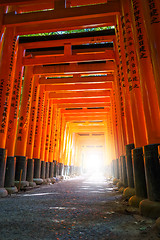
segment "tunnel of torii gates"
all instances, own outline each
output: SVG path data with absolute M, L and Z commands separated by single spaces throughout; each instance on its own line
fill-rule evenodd
M 66 0 L 0 0 L 0 7 L 0 192 L 2 197 L 15 191 L 20 182 L 22 187 L 30 185 L 39 184 L 56 176 L 79 174 L 89 152 L 100 155 L 103 159 L 103 168 L 106 169 L 112 166 L 112 175 L 116 180 L 124 195 L 130 197 L 129 201 L 131 205 L 139 207 L 141 214 L 160 216 L 160 173 L 158 148 L 160 143 L 160 0 Z M 99 31 L 63 34 L 59 35 L 30 37 L 21 37 L 21 35 L 101 27 L 113 26 L 114 27 Z

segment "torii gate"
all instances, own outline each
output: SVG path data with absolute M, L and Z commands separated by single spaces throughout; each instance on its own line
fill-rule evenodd
M 79 1 L 75 0 L 68 1 L 62 0 L 49 1 L 11 0 L 1 0 L 0 7 L 0 97 L 0 150 L 1 154 L 0 161 L 0 184 L 2 195 L 8 194 L 4 188 L 5 169 L 8 149 L 7 167 L 5 185 L 8 189 L 14 185 L 14 156 L 16 156 L 16 172 L 15 179 L 19 180 L 22 170 L 22 179 L 26 185 L 33 180 L 33 162 L 32 153 L 36 152 L 34 174 L 39 180 L 40 174 L 40 163 L 42 167 L 41 175 L 47 179 L 53 176 L 52 172 L 53 164 L 46 163 L 46 173 L 45 168 L 44 156 L 53 160 L 53 154 L 48 153 L 48 144 L 51 144 L 52 152 L 59 162 L 62 147 L 70 149 L 70 154 L 65 157 L 71 158 L 71 146 L 75 146 L 75 138 L 68 122 L 72 121 L 97 119 L 107 121 L 107 134 L 115 148 L 113 152 L 114 164 L 116 171 L 115 177 L 119 178 L 126 188 L 123 195 L 132 196 L 134 186 L 137 194 L 130 199 L 130 203 L 138 205 L 142 214 L 146 215 L 153 214 L 159 214 L 159 206 L 160 194 L 159 185 L 160 181 L 159 170 L 158 147 L 160 139 L 160 127 L 159 123 L 160 117 L 160 86 L 159 82 L 160 72 L 160 45 L 158 28 L 160 23 L 160 4 L 158 0 L 149 1 L 141 0 L 105 1 L 89 0 L 86 4 L 83 0 Z M 18 44 L 18 35 L 54 31 L 59 31 L 84 28 L 89 27 L 115 26 L 115 36 L 96 36 L 92 38 L 71 38 L 56 41 L 52 41 Z M 114 49 L 107 49 L 103 52 L 93 53 L 81 50 L 81 54 L 73 55 L 71 49 L 71 45 L 97 43 L 107 41 L 107 37 L 114 42 Z M 43 42 L 45 47 L 64 46 L 64 56 L 54 56 L 54 51 L 37 55 L 25 55 L 25 49 L 30 46 L 41 49 Z M 54 78 L 61 75 L 76 76 L 85 86 L 74 89 L 64 85 L 67 81 L 61 79 L 62 85 L 61 91 Z M 107 78 L 111 76 L 112 82 L 98 83 L 95 92 L 92 87 L 96 87 L 94 80 L 89 88 L 86 77 L 91 74 L 107 74 Z M 76 113 L 68 117 L 61 106 L 67 104 L 71 106 L 76 101 L 77 107 L 86 103 L 87 110 L 82 109 L 81 117 Z M 96 104 L 104 106 L 104 113 L 91 114 L 87 106 Z M 26 183 L 26 155 L 27 141 L 30 146 L 30 161 L 28 161 L 27 177 L 28 181 Z M 24 64 L 25 66 L 23 92 L 20 113 L 19 112 L 20 93 Z M 58 89 L 54 92 L 49 92 L 50 85 L 54 82 L 53 90 Z M 63 146 L 66 131 L 68 141 L 67 145 Z M 16 137 L 16 128 L 19 113 L 18 133 Z M 43 126 L 43 131 L 41 144 L 39 138 Z M 38 112 L 37 118 L 33 117 L 36 111 Z M 33 149 L 34 141 L 36 144 L 34 152 Z M 39 75 L 45 76 L 39 80 Z M 75 81 L 74 77 L 68 83 Z M 37 121 L 37 125 L 31 123 Z M 39 154 L 41 149 L 41 161 Z M 10 168 L 12 173 L 7 172 Z M 44 9 L 48 11 L 38 11 Z M 45 81 L 49 82 L 45 86 Z M 49 141 L 54 138 L 54 142 Z M 149 199 L 141 202 L 145 198 Z M 84 63 L 89 60 L 88 64 Z

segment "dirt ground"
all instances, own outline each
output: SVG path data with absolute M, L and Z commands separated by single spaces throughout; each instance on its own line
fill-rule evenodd
M 39 240 L 62 240 L 60 239 L 69 240 L 85 239 L 94 240 L 99 240 L 103 239 L 110 240 L 160 240 L 160 233 L 155 227 L 155 220 L 140 216 L 137 209 L 129 207 L 127 202 L 123 200 L 121 195 L 113 186 L 110 180 L 93 178 L 84 176 L 69 179 L 52 185 L 44 185 L 38 188 L 16 194 L 0 199 L 0 240 L 28 240 L 32 239 Z

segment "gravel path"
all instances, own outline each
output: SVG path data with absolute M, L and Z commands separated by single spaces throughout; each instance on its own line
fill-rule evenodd
M 121 196 L 117 191 L 113 189 L 111 182 L 100 179 L 99 181 L 86 177 L 78 177 L 76 178 L 57 183 L 53 185 L 45 185 L 35 189 L 10 196 L 6 198 L 0 199 L 0 240 L 28 240 L 32 239 L 39 240 L 63 240 L 61 239 L 70 240 L 82 239 L 97 240 L 105 239 L 110 240 L 114 239 L 119 240 L 143 240 L 160 240 L 160 235 L 154 228 L 155 221 L 150 219 L 144 218 L 139 215 L 136 209 L 129 207 L 126 202 L 122 200 Z

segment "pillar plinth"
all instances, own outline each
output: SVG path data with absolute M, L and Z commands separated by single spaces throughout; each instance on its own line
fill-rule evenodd
M 120 156 L 118 160 L 119 164 L 119 177 L 120 181 L 117 183 L 117 187 L 122 190 L 119 191 L 123 191 L 124 190 L 123 175 L 123 170 L 122 172 L 123 168 L 122 162 L 123 156 Z
M 54 163 L 53 162 L 49 162 L 49 178 L 53 178 L 53 177 L 54 172 L 53 174 L 54 167 Z
M 146 180 L 145 179 L 144 161 L 143 154 L 143 149 L 141 148 L 136 148 L 132 150 L 132 154 L 133 168 L 134 177 L 135 189 L 135 196 L 131 197 L 129 201 L 129 204 L 136 207 L 140 207 L 139 206 L 140 201 L 147 198 Z
M 139 209 L 140 207 L 140 213 L 145 216 L 156 218 L 160 216 L 160 171 L 160 167 L 158 155 L 158 145 L 160 144 L 151 144 L 143 147 L 144 159 L 144 163 L 146 179 L 147 191 L 148 198 L 146 201 L 146 199 L 140 202 Z
M 56 161 L 57 160 L 53 160 L 54 166 L 54 170 L 53 173 L 55 178 L 57 175 L 57 169 L 56 164 L 57 166 Z
M 132 196 L 135 195 L 134 182 L 133 174 L 133 170 L 132 159 L 131 150 L 134 149 L 134 144 L 129 144 L 125 146 L 126 150 L 126 167 L 127 171 L 128 187 L 124 190 L 123 195 L 124 197 L 128 199 Z
M 27 162 L 27 170 L 26 179 L 29 183 L 29 186 L 34 187 L 37 185 L 35 184 L 37 183 L 33 182 L 33 178 L 34 164 L 34 160 L 32 159 L 28 159 Z
M 6 166 L 6 159 L 7 153 L 6 149 L 4 149 L 0 148 L 0 197 L 4 197 L 7 196 L 8 193 L 7 192 L 5 188 L 4 187 L 5 170 Z
M 44 181 L 40 178 L 41 164 L 41 160 L 36 158 L 34 160 L 34 176 L 33 181 L 38 185 L 42 184 L 43 182 Z
M 26 162 L 27 164 L 26 157 L 24 156 L 16 156 L 16 163 L 15 178 L 15 183 L 16 187 L 19 187 L 19 182 L 21 182 L 20 187 L 20 189 L 24 189 L 22 188 L 27 187 L 29 186 L 29 182 L 27 181 L 26 180 Z
M 46 164 L 46 162 L 45 161 L 41 161 L 41 174 L 40 175 L 42 179 L 46 179 L 45 178 Z
M 18 191 L 16 186 L 14 186 L 15 171 L 15 167 L 16 159 L 15 157 L 9 157 L 8 155 L 6 165 L 5 181 L 4 185 L 6 190 L 7 190 L 9 194 L 14 193 Z
M 52 182 L 51 181 L 49 178 L 49 162 L 44 163 L 46 164 L 46 166 L 45 177 L 48 183 Z

